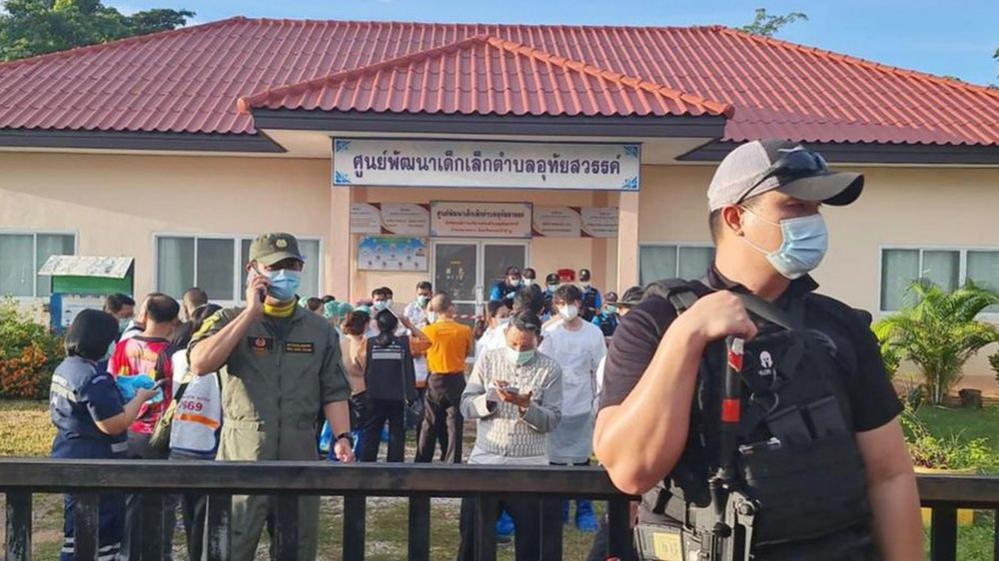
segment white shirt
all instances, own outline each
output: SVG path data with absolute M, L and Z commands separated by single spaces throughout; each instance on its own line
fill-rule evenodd
M 428 320 L 426 310 L 420 306 L 418 300 L 408 303 L 404 310 L 404 316 L 418 329 L 422 329 L 428 325 Z M 413 358 L 415 379 L 416 383 L 421 386 L 426 383 L 429 375 L 426 355 Z M 404 328 L 400 325 L 405 334 L 412 337 L 410 330 Z
M 188 362 L 187 349 L 183 349 L 177 351 L 171 355 L 172 371 L 172 391 L 171 395 L 176 396 L 181 382 L 186 375 L 189 367 Z
M 562 410 L 564 417 L 592 414 L 596 391 L 595 377 L 599 365 L 606 354 L 606 344 L 602 333 L 597 326 L 581 320 L 581 327 L 574 331 L 567 329 L 561 319 L 544 330 L 544 338 L 538 350 L 555 359 L 562 368 L 563 393 Z
M 485 353 L 491 350 L 504 348 L 506 345 L 505 331 L 504 327 L 489 327 L 483 334 L 476 343 L 475 352 L 476 362 L 478 362 Z

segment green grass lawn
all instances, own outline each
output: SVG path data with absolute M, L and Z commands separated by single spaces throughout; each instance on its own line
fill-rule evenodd
M 0 456 L 47 456 L 54 434 L 45 402 L 17 401 L 0 401 Z M 367 514 L 367 559 L 374 561 L 405 559 L 408 520 L 407 499 L 369 498 Z M 918 413 L 936 435 L 959 434 L 962 439 L 988 437 L 994 455 L 999 458 L 999 407 L 991 407 L 980 411 L 924 407 Z M 53 559 L 57 557 L 61 541 L 62 510 L 61 497 L 54 495 L 37 495 L 34 500 L 34 552 L 37 559 Z M 432 504 L 431 543 L 431 559 L 450 559 L 456 554 L 458 537 L 458 501 L 453 499 L 435 499 Z M 991 513 L 977 512 L 974 526 L 959 528 L 958 556 L 961 561 L 986 561 L 992 558 L 992 547 L 994 517 Z M 320 519 L 320 560 L 340 559 L 342 512 L 342 504 L 340 498 L 326 497 L 322 503 Z M 564 533 L 565 560 L 584 560 L 593 538 L 570 527 Z M 184 560 L 182 533 L 178 531 L 175 547 L 175 560 Z M 512 561 L 513 547 L 500 547 L 499 554 L 500 561 Z M 262 541 L 258 559 L 267 559 L 266 536 Z M 0 508 L 0 533 L 4 529 L 3 512 Z M 411 457 L 413 452 L 411 443 L 406 457 Z M 598 510 L 602 512 L 605 505 L 597 504 Z

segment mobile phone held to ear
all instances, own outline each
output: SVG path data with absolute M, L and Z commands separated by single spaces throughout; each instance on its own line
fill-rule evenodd
M 253 275 L 249 277 L 248 282 L 252 282 L 257 276 L 264 276 L 254 265 L 251 269 Z M 266 296 L 266 290 L 262 289 L 256 290 L 259 303 L 264 303 Z

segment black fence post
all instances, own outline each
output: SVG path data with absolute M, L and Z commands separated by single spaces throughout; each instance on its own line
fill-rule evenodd
M 88 492 L 74 494 L 73 516 L 74 520 L 74 559 L 78 561 L 97 561 L 99 545 L 99 497 L 97 493 Z
M 932 507 L 931 538 L 931 561 L 956 561 L 957 524 L 956 507 L 949 505 L 937 505 Z
M 496 498 L 488 495 L 477 495 L 474 500 L 474 509 L 475 555 L 476 561 L 496 561 L 496 534 L 495 530 L 497 515 L 498 502 Z
M 231 523 L 231 495 L 213 495 L 208 496 L 206 520 L 205 538 L 208 561 L 228 561 L 230 557 Z
M 994 514 L 994 549 L 993 558 L 995 561 L 999 561 L 999 509 L 996 509 L 993 514 Z
M 163 558 L 164 548 L 164 530 L 166 513 L 165 508 L 165 496 L 160 493 L 141 493 L 139 497 L 140 505 L 140 517 L 141 539 L 139 554 L 140 554 L 140 561 L 159 561 Z
M 343 541 L 343 559 L 363 561 L 365 549 L 366 515 L 366 497 L 362 495 L 345 495 L 344 500 Z
M 410 496 L 409 501 L 408 560 L 413 561 L 429 561 L 430 541 L 430 498 L 426 496 Z
M 277 561 L 295 561 L 298 555 L 299 537 L 299 496 L 292 494 L 281 494 L 274 497 L 275 503 L 275 525 L 274 550 Z
M 18 490 L 7 490 L 6 495 L 6 530 L 5 559 L 12 561 L 29 561 L 31 557 L 32 509 L 32 496 L 30 491 Z
M 634 560 L 632 547 L 633 539 L 631 530 L 630 509 L 630 501 L 626 498 L 616 498 L 608 501 L 609 548 L 608 557 L 617 557 L 624 561 L 630 561 Z

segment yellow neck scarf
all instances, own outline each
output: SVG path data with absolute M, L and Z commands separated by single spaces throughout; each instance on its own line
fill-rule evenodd
M 264 314 L 271 317 L 282 318 L 287 318 L 292 316 L 297 305 L 297 299 L 295 299 L 286 304 L 272 305 L 266 302 L 264 304 Z

